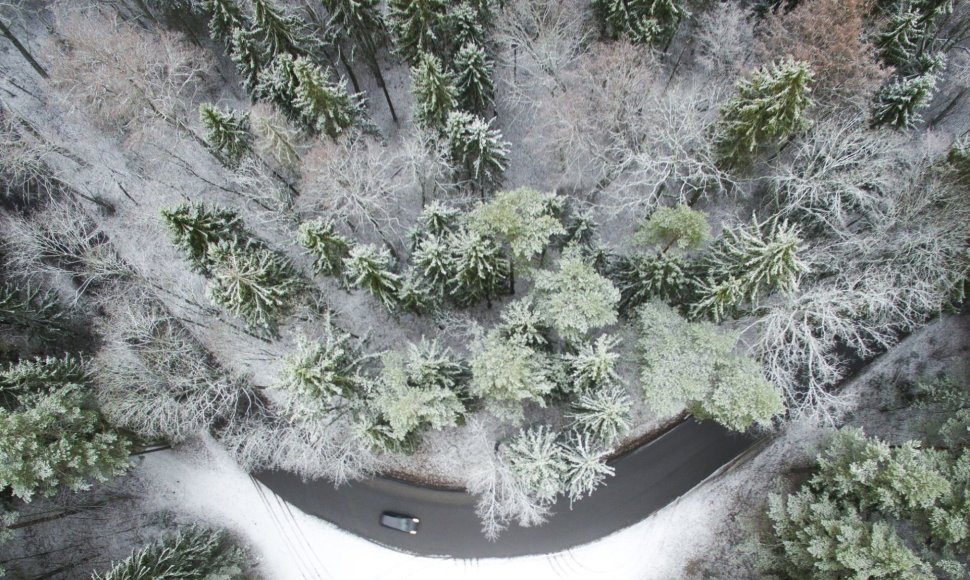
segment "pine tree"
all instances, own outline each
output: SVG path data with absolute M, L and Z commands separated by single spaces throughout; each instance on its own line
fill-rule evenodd
M 563 490 L 565 473 L 567 466 L 557 439 L 557 433 L 545 425 L 526 429 L 502 443 L 500 450 L 502 460 L 507 463 L 514 477 L 537 499 L 544 502 L 553 502 Z
M 21 289 L 8 282 L 0 285 L 0 324 L 21 331 L 25 331 L 45 342 L 52 342 L 69 334 L 71 317 L 70 312 L 62 307 L 56 292 L 52 290 L 43 291 L 28 284 Z
M 440 48 L 447 40 L 443 38 L 448 4 L 445 0 L 388 0 L 388 11 L 390 23 L 396 40 L 398 54 L 408 63 L 413 66 L 418 63 L 421 53 L 440 53 Z
M 25 501 L 30 501 L 35 495 L 50 496 L 63 487 L 75 490 L 87 489 L 93 481 L 103 481 L 123 473 L 128 469 L 130 444 L 124 437 L 106 427 L 98 412 L 92 409 L 81 385 L 65 384 L 45 392 L 24 394 L 17 397 L 17 405 L 10 409 L 0 407 L 0 489 L 11 489 L 13 495 Z
M 232 30 L 231 39 L 231 58 L 236 65 L 238 73 L 248 93 L 254 95 L 259 84 L 259 73 L 271 62 L 271 57 L 260 45 L 253 32 L 239 28 Z
M 380 377 L 372 388 L 368 406 L 377 412 L 377 421 L 370 428 L 371 435 L 379 445 L 393 449 L 402 448 L 407 451 L 413 450 L 420 437 L 420 432 L 426 429 L 440 429 L 456 425 L 465 412 L 465 408 L 454 390 L 456 374 L 462 372 L 448 351 L 440 349 L 437 344 L 425 342 L 419 345 L 411 345 L 407 358 L 395 353 L 385 353 L 384 366 Z
M 544 406 L 544 397 L 555 389 L 556 385 L 552 378 L 552 369 L 545 355 L 530 347 L 520 340 L 504 338 L 500 333 L 491 332 L 474 352 L 470 361 L 472 377 L 469 383 L 469 390 L 471 394 L 497 406 L 496 411 L 511 417 L 521 416 L 521 405 L 529 400 Z
M 442 296 L 434 288 L 430 287 L 426 280 L 412 269 L 403 274 L 397 296 L 397 301 L 403 311 L 419 314 L 423 314 L 433 311 L 440 303 Z
M 494 65 L 480 45 L 466 42 L 456 54 L 454 64 L 456 72 L 455 84 L 458 101 L 463 109 L 483 116 L 493 103 L 494 85 L 492 79 Z
M 562 200 L 553 193 L 539 191 L 529 188 L 519 188 L 514 190 L 498 192 L 490 201 L 480 204 L 467 214 L 466 219 L 471 230 L 479 235 L 493 237 L 506 243 L 514 260 L 520 264 L 525 264 L 545 251 L 553 237 L 566 234 L 566 230 L 556 216 L 562 210 Z
M 503 140 L 501 132 L 491 127 L 492 120 L 486 122 L 481 118 L 462 111 L 456 111 L 449 114 L 445 129 L 449 152 L 453 162 L 462 167 L 467 177 L 475 183 L 484 196 L 485 191 L 492 189 L 500 183 L 507 164 L 510 144 Z
M 755 72 L 750 80 L 738 81 L 737 94 L 721 109 L 721 117 L 715 129 L 715 140 L 720 164 L 729 169 L 744 169 L 750 164 L 759 149 L 782 141 L 791 135 L 808 127 L 810 123 L 805 117 L 804 112 L 811 105 L 810 90 L 813 74 L 808 64 L 789 60 L 764 67 Z
M 713 387 L 704 398 L 690 405 L 691 413 L 699 419 L 712 419 L 734 431 L 743 432 L 754 423 L 765 425 L 774 417 L 784 412 L 785 408 L 780 392 L 764 379 L 759 363 L 750 358 L 736 357 L 727 357 L 717 363 L 715 372 L 716 376 Z
M 238 29 L 244 29 L 246 25 L 242 11 L 236 0 L 202 0 L 201 7 L 209 15 L 209 31 L 212 39 L 230 46 L 232 42 L 233 30 Z
M 195 270 L 205 274 L 209 273 L 213 265 L 213 259 L 210 253 L 211 247 L 220 242 L 235 243 L 248 237 L 243 228 L 242 221 L 234 211 L 222 208 L 210 209 L 200 202 L 184 203 L 172 209 L 162 210 L 161 215 L 172 236 L 173 244 L 188 257 Z
M 597 273 L 590 263 L 586 260 L 577 246 L 571 246 L 565 249 L 559 260 L 557 272 L 541 271 L 536 272 L 534 289 L 537 307 L 549 324 L 567 341 L 579 341 L 590 331 L 615 323 L 620 294 L 610 281 Z
M 630 415 L 632 407 L 631 401 L 624 391 L 618 386 L 609 386 L 605 388 L 592 389 L 582 393 L 570 406 L 564 417 L 569 420 L 569 427 L 596 439 L 605 447 L 612 447 L 630 428 Z
M 212 302 L 224 308 L 232 314 L 243 319 L 250 329 L 274 334 L 279 320 L 291 311 L 297 298 L 303 292 L 303 285 L 289 261 L 269 249 L 256 244 L 242 245 L 222 240 L 209 250 L 212 260 L 212 280 L 206 292 Z
M 569 372 L 569 377 L 574 390 L 599 390 L 617 382 L 619 378 L 615 370 L 619 356 L 614 350 L 620 341 L 616 338 L 605 334 L 597 338 L 595 342 L 582 344 L 575 354 L 568 354 L 564 356 Z
M 601 446 L 601 442 L 588 434 L 584 433 L 571 432 L 561 446 L 564 465 L 564 480 L 563 491 L 569 498 L 570 504 L 592 494 L 603 482 L 607 476 L 613 476 L 615 472 L 614 468 L 606 464 L 606 460 L 609 450 Z
M 692 209 L 686 205 L 681 204 L 675 207 L 658 207 L 642 225 L 634 237 L 634 242 L 643 245 L 660 245 L 665 253 L 672 248 L 682 251 L 697 250 L 710 238 L 710 227 L 705 213 Z
M 317 219 L 305 222 L 299 227 L 297 240 L 299 244 L 305 248 L 314 259 L 314 267 L 317 273 L 335 276 L 339 276 L 343 273 L 344 261 L 349 255 L 351 242 L 336 231 L 336 224 L 331 220 Z
M 705 314 L 719 320 L 745 302 L 756 305 L 762 293 L 774 290 L 790 293 L 797 289 L 799 275 L 809 272 L 809 266 L 800 257 L 803 247 L 798 228 L 785 221 L 772 220 L 760 223 L 754 217 L 750 226 L 726 230 L 723 236 L 713 248 L 708 258 L 709 266 L 709 280 L 700 287 L 700 298 L 691 311 L 696 316 Z
M 294 64 L 294 72 L 298 83 L 293 104 L 301 113 L 304 120 L 308 126 L 331 137 L 335 137 L 359 121 L 362 115 L 362 106 L 357 97 L 349 94 L 341 82 L 332 82 L 330 73 L 313 63 L 306 57 L 297 58 Z
M 509 275 L 509 264 L 498 246 L 488 238 L 466 231 L 455 235 L 452 240 L 453 255 L 452 270 L 454 274 L 451 280 L 449 294 L 458 304 L 469 305 L 485 300 L 490 306 L 492 298 L 499 294 L 506 285 Z
M 274 386 L 295 397 L 294 404 L 290 406 L 292 415 L 298 418 L 311 420 L 322 418 L 332 409 L 338 406 L 341 400 L 350 400 L 360 398 L 368 385 L 361 371 L 366 358 L 351 342 L 351 336 L 326 323 L 324 336 L 315 341 L 300 340 L 296 353 L 284 359 L 279 382 Z
M 140 549 L 133 550 L 130 556 L 116 564 L 112 563 L 112 568 L 103 574 L 95 572 L 91 580 L 130 580 L 174 578 L 227 579 L 244 578 L 243 569 L 248 565 L 246 553 L 232 542 L 227 533 L 220 529 L 215 530 L 199 526 L 190 526 L 179 529 L 175 534 L 169 535 Z
M 248 114 L 244 113 L 238 116 L 235 111 L 229 110 L 224 112 L 209 104 L 201 104 L 200 109 L 200 120 L 206 131 L 205 139 L 211 151 L 228 167 L 235 167 L 246 153 L 250 151 L 251 136 L 249 132 Z
M 392 271 L 392 260 L 389 251 L 384 247 L 379 248 L 371 244 L 363 244 L 352 247 L 349 255 L 344 261 L 344 267 L 349 284 L 353 287 L 365 290 L 379 300 L 390 312 L 396 308 L 396 299 L 400 284 L 400 276 Z
M 919 76 L 895 80 L 893 83 L 885 85 L 877 94 L 873 106 L 870 124 L 874 127 L 888 126 L 901 130 L 913 127 L 920 119 L 918 111 L 928 105 L 936 85 L 935 74 L 925 74 Z
M 428 129 L 443 130 L 449 114 L 456 106 L 456 91 L 452 74 L 444 69 L 439 59 L 430 53 L 421 53 L 416 66 L 411 69 L 412 89 L 415 105 L 415 119 L 418 124 Z
M 666 48 L 672 39 L 680 23 L 691 14 L 677 0 L 593 0 L 594 11 L 605 34 L 614 39 L 625 36 L 635 44 L 654 45 Z

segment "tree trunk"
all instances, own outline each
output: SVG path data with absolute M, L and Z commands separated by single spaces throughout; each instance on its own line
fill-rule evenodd
M 943 110 L 932 119 L 928 124 L 930 128 L 933 128 L 952 112 L 962 98 L 963 98 L 970 88 L 964 86 Z
M 360 93 L 361 91 L 359 83 L 357 78 L 345 56 L 343 50 L 338 46 L 337 48 L 338 56 L 341 62 L 346 70 L 354 88 L 355 93 Z
M 391 114 L 392 119 L 395 123 L 399 122 L 397 115 L 389 94 L 384 77 L 374 54 L 369 55 L 370 66 L 377 82 L 383 93 Z
M 0 18 L 0 31 L 15 47 L 41 77 L 45 79 L 49 78 L 48 73 L 32 55 L 29 51 L 14 35 L 3 20 Z

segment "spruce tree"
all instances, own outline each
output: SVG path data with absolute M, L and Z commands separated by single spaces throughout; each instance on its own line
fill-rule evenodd
M 239 579 L 247 577 L 243 572 L 248 563 L 246 553 L 232 542 L 225 530 L 214 530 L 199 526 L 190 526 L 179 529 L 175 534 L 169 535 L 142 548 L 134 550 L 126 559 L 112 565 L 111 569 L 103 574 L 95 572 L 91 580 L 131 580 L 176 578 L 185 579 L 195 578 L 204 579 Z
M 457 164 L 462 167 L 467 177 L 475 183 L 484 198 L 485 192 L 500 184 L 507 164 L 510 144 L 503 140 L 501 132 L 491 127 L 492 122 L 462 111 L 456 111 L 449 114 L 446 124 L 445 133 L 451 158 Z
M 297 56 L 309 53 L 312 39 L 301 33 L 301 22 L 293 16 L 288 15 L 270 0 L 251 0 L 254 14 L 254 33 L 266 53 L 272 58 L 284 53 L 289 53 Z
M 532 297 L 528 296 L 522 299 L 507 304 L 500 315 L 501 321 L 496 328 L 500 335 L 509 340 L 519 342 L 527 346 L 535 348 L 546 348 L 550 342 L 551 329 L 539 311 L 535 307 Z
M 490 239 L 471 232 L 466 231 L 455 235 L 452 241 L 453 255 L 452 270 L 454 274 L 450 282 L 450 295 L 458 304 L 469 305 L 485 300 L 490 307 L 492 298 L 499 294 L 506 286 L 510 270 L 508 261 L 503 255 L 500 248 Z
M 424 128 L 440 131 L 444 129 L 448 116 L 456 107 L 456 91 L 452 74 L 444 69 L 439 59 L 430 53 L 422 53 L 419 57 L 417 65 L 411 69 L 412 89 L 415 106 L 415 121 Z
M 699 299 L 692 311 L 695 316 L 705 314 L 718 321 L 743 303 L 757 304 L 762 294 L 776 289 L 788 293 L 797 289 L 799 275 L 809 272 L 809 266 L 799 255 L 803 250 L 799 229 L 785 221 L 771 220 L 760 223 L 753 217 L 751 225 L 726 230 L 722 238 L 713 246 L 708 258 L 708 280 L 701 285 Z
M 552 366 L 546 354 L 529 346 L 522 340 L 504 337 L 502 333 L 492 331 L 474 350 L 470 360 L 471 376 L 469 391 L 473 396 L 481 398 L 493 406 L 493 411 L 510 418 L 522 417 L 522 403 L 529 402 L 545 405 L 544 398 L 556 388 Z
M 430 236 L 422 238 L 412 256 L 412 262 L 416 270 L 436 296 L 444 298 L 450 282 L 455 275 L 452 242 L 448 239 L 436 236 Z
M 678 0 L 593 0 L 593 7 L 604 34 L 610 38 L 626 37 L 635 44 L 652 45 L 663 47 L 665 51 L 681 22 L 691 15 Z
M 235 243 L 247 237 L 240 218 L 234 211 L 222 208 L 210 208 L 199 202 L 181 204 L 175 208 L 162 210 L 161 215 L 170 232 L 174 245 L 187 256 L 195 270 L 205 274 L 209 273 L 213 264 L 213 259 L 210 253 L 212 247 L 219 242 Z
M 805 117 L 804 112 L 812 103 L 810 96 L 810 87 L 813 76 L 808 64 L 789 60 L 758 69 L 749 80 L 742 80 L 736 85 L 737 93 L 721 110 L 721 117 L 716 126 L 714 136 L 720 165 L 729 169 L 743 169 L 749 166 L 760 149 L 780 142 L 797 132 L 806 129 L 810 123 Z
M 500 455 L 503 461 L 507 463 L 514 477 L 536 498 L 544 502 L 553 502 L 563 490 L 567 465 L 557 439 L 557 433 L 547 426 L 542 425 L 522 430 L 501 444 Z
M 235 28 L 231 34 L 231 49 L 230 56 L 235 64 L 244 86 L 251 95 L 255 95 L 259 82 L 260 72 L 271 62 L 271 56 L 265 51 L 256 38 L 253 32 L 240 28 Z
M 256 97 L 262 100 L 271 102 L 290 119 L 294 121 L 300 119 L 301 114 L 295 103 L 299 81 L 295 72 L 295 58 L 290 53 L 281 53 L 259 72 L 258 79 L 258 84 L 255 90 Z
M 689 265 L 682 255 L 666 252 L 620 259 L 612 268 L 611 275 L 621 293 L 619 308 L 620 313 L 626 315 L 639 306 L 653 299 L 659 299 L 670 304 L 679 305 L 692 294 L 694 284 Z
M 487 56 L 485 50 L 480 45 L 467 42 L 462 45 L 455 58 L 454 64 L 456 72 L 455 84 L 458 101 L 463 109 L 483 116 L 493 103 L 494 85 L 491 78 L 495 66 Z
M 571 504 L 589 495 L 602 484 L 607 476 L 613 476 L 615 472 L 614 468 L 606 464 L 606 460 L 610 450 L 602 446 L 600 441 L 588 434 L 577 432 L 570 432 L 564 442 L 560 444 L 564 467 L 563 478 L 564 476 L 563 491 L 569 498 Z
M 211 38 L 228 46 L 232 44 L 232 37 L 234 29 L 244 29 L 246 25 L 242 11 L 236 0 L 202 0 L 201 7 L 209 17 L 209 29 Z
M 32 393 L 47 392 L 73 384 L 78 385 L 88 385 L 91 380 L 91 369 L 85 361 L 75 356 L 66 355 L 62 358 L 49 357 L 21 360 L 0 370 L 0 391 L 16 396 Z
M 69 311 L 62 307 L 56 292 L 52 290 L 44 291 L 27 283 L 22 289 L 8 282 L 0 285 L 0 324 L 38 337 L 45 342 L 51 342 L 64 337 L 70 332 L 71 315 Z
M 383 247 L 379 248 L 371 244 L 361 244 L 351 248 L 349 255 L 344 261 L 345 274 L 349 283 L 353 287 L 367 291 L 380 301 L 389 311 L 393 311 L 397 305 L 396 300 L 400 285 L 400 276 L 392 271 L 392 259 L 389 251 Z
M 898 79 L 882 87 L 875 97 L 870 124 L 874 127 L 889 126 L 899 130 L 903 130 L 913 127 L 920 119 L 918 111 L 928 105 L 936 85 L 936 77 L 932 74 L 926 74 L 914 77 Z
M 357 123 L 362 115 L 362 107 L 355 95 L 350 95 L 341 82 L 331 81 L 331 74 L 305 57 L 297 58 L 294 64 L 294 72 L 298 83 L 293 104 L 300 112 L 307 125 L 315 130 L 334 138 L 348 128 Z
M 0 489 L 10 489 L 13 495 L 27 502 L 37 495 L 50 496 L 65 487 L 74 490 L 88 489 L 92 481 L 104 481 L 128 470 L 130 445 L 127 439 L 107 427 L 97 411 L 93 409 L 82 385 L 70 383 L 53 387 L 45 392 L 24 393 L 18 396 L 16 404 L 10 408 L 0 408 Z
M 590 390 L 580 393 L 579 397 L 571 404 L 565 415 L 570 428 L 586 434 L 600 442 L 603 446 L 612 447 L 630 428 L 631 401 L 621 387 L 615 385 Z
M 411 242 L 415 245 L 422 239 L 426 237 L 444 237 L 457 231 L 458 219 L 461 214 L 459 210 L 448 206 L 435 199 L 423 208 L 415 228 L 410 234 Z
M 615 368 L 620 356 L 614 351 L 619 342 L 617 338 L 604 334 L 599 337 L 593 342 L 582 344 L 575 354 L 568 354 L 564 356 L 569 372 L 570 384 L 574 385 L 574 390 L 599 390 L 619 381 Z
M 248 114 L 244 113 L 239 116 L 235 111 L 229 110 L 224 112 L 209 104 L 201 104 L 200 109 L 200 120 L 206 131 L 205 139 L 211 151 L 228 167 L 235 167 L 246 153 L 250 151 L 251 136 L 249 131 Z
M 471 44 L 481 46 L 485 45 L 486 39 L 486 25 L 490 22 L 491 16 L 490 9 L 487 2 L 479 2 L 478 8 L 467 2 L 460 2 L 449 9 L 445 17 L 448 43 L 450 47 L 449 54 L 457 55 L 457 51 L 466 44 Z
M 389 20 L 396 40 L 397 51 L 406 62 L 413 66 L 418 64 L 421 53 L 440 54 L 440 49 L 446 41 L 444 37 L 448 4 L 445 0 L 389 0 L 388 5 Z
M 317 273 L 335 276 L 339 276 L 343 273 L 344 261 L 349 255 L 351 242 L 336 231 L 336 224 L 331 220 L 317 219 L 305 222 L 299 227 L 297 240 L 314 259 L 314 267 Z
M 367 381 L 361 371 L 366 358 L 352 342 L 352 337 L 326 323 L 323 337 L 313 341 L 300 340 L 295 354 L 284 358 L 280 379 L 275 387 L 295 397 L 291 410 L 293 416 L 310 420 L 322 418 L 343 401 L 361 398 L 367 387 Z
M 234 315 L 242 318 L 250 329 L 275 335 L 277 325 L 281 318 L 291 311 L 298 296 L 302 293 L 303 285 L 289 261 L 269 249 L 254 243 L 244 245 L 221 240 L 210 249 L 212 264 L 212 280 L 206 292 L 211 300 Z

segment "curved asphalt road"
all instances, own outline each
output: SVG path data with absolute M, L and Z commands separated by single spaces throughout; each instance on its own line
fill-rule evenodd
M 688 491 L 750 447 L 755 439 L 734 433 L 710 421 L 701 423 L 688 419 L 651 442 L 611 462 L 617 473 L 590 496 L 575 503 L 571 511 L 567 501 L 561 501 L 552 509 L 555 513 L 544 526 L 523 528 L 514 523 L 493 543 L 485 539 L 474 509 L 476 498 L 461 491 L 426 488 L 391 479 L 379 478 L 356 482 L 335 489 L 327 480 L 303 481 L 299 476 L 284 472 L 264 472 L 255 474 L 256 478 L 284 499 L 307 513 L 327 520 L 345 530 L 385 546 L 426 556 L 448 556 L 462 558 L 507 557 L 556 552 L 596 540 L 640 521 Z M 418 535 L 411 535 L 381 527 L 378 522 L 383 510 L 412 515 L 421 519 Z

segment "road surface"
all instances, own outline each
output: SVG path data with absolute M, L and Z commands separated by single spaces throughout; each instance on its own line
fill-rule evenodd
M 460 558 L 509 557 L 556 552 L 593 541 L 641 521 L 691 489 L 752 445 L 754 438 L 733 433 L 710 421 L 701 423 L 688 419 L 653 441 L 611 462 L 617 473 L 590 496 L 575 503 L 570 510 L 567 500 L 562 500 L 552 509 L 555 513 L 544 526 L 523 529 L 514 523 L 494 543 L 485 539 L 474 509 L 476 498 L 463 492 L 427 488 L 380 477 L 335 488 L 326 480 L 303 482 L 299 476 L 285 472 L 265 472 L 254 474 L 257 479 L 285 500 L 307 513 L 324 519 L 351 533 L 385 546 L 425 556 L 448 556 Z M 410 535 L 379 526 L 379 516 L 384 510 L 415 516 L 421 519 L 418 535 Z

